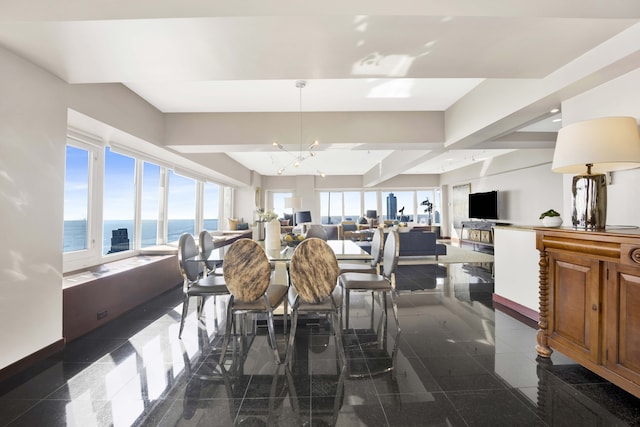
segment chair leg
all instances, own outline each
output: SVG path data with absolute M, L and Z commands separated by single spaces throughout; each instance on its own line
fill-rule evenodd
M 179 339 L 181 339 L 181 336 L 183 331 L 184 325 L 188 310 L 189 301 L 189 297 L 186 293 L 183 300 L 183 304 L 181 320 L 179 331 Z
M 333 328 L 335 340 L 339 355 L 342 360 L 342 369 L 346 368 L 347 364 L 346 355 L 342 340 L 341 326 L 338 317 L 338 310 L 336 306 L 335 310 L 330 313 L 331 319 L 331 327 Z
M 268 320 L 267 318 L 269 336 L 270 338 L 272 348 L 274 352 L 274 356 L 275 358 L 276 364 L 280 364 L 280 360 L 278 350 L 277 342 L 274 327 L 273 313 L 271 309 L 268 309 L 267 312 Z M 264 297 L 266 306 L 270 308 L 270 303 L 267 295 L 265 293 Z
M 344 295 L 345 315 L 345 328 L 348 332 L 349 328 L 349 323 L 350 295 L 350 290 L 346 288 L 343 288 Z
M 394 347 L 392 353 L 392 366 L 396 367 L 395 366 L 397 354 L 397 351 L 399 344 L 401 334 L 401 330 L 399 322 L 397 304 L 395 300 L 395 292 L 391 289 L 390 296 L 392 302 L 392 306 L 397 329 L 397 334 L 395 338 L 395 342 Z
M 371 292 L 372 301 L 371 304 L 370 327 L 372 331 L 374 330 L 375 310 L 375 293 L 373 292 Z
M 286 349 L 285 365 L 291 366 L 292 355 L 295 337 L 296 332 L 297 328 L 298 312 L 296 308 L 292 307 L 291 323 L 292 322 L 289 332 L 289 338 Z
M 214 329 L 217 333 L 218 330 L 218 326 L 217 313 L 217 299 L 216 295 L 213 295 L 213 301 L 214 309 L 213 313 L 214 317 Z
M 391 299 L 393 312 L 394 312 L 394 316 L 397 329 L 399 337 L 401 330 L 399 322 L 398 311 L 397 304 L 395 298 L 395 294 L 393 290 L 389 292 L 389 294 Z
M 202 317 L 203 309 L 205 301 L 206 296 L 198 296 L 197 299 L 197 318 L 198 320 Z
M 377 337 L 377 348 L 380 349 L 386 348 L 384 346 L 386 340 L 387 328 L 387 320 L 384 315 L 381 315 L 379 321 L 378 320 Z
M 380 293 L 382 300 L 385 320 L 389 319 L 388 318 L 388 307 L 386 295 L 386 292 L 382 292 Z
M 288 309 L 288 300 L 286 294 L 283 303 L 283 330 L 284 336 L 286 339 L 287 333 L 287 329 Z
M 225 331 L 225 336 L 224 336 L 219 364 L 223 365 L 226 352 L 229 341 L 229 338 L 231 331 L 232 324 L 234 323 L 233 316 L 233 300 L 234 300 L 233 296 L 230 296 L 227 308 L 227 315 Z M 234 329 L 235 332 L 235 326 Z

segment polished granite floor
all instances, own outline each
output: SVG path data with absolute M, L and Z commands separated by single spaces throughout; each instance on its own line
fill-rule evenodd
M 277 366 L 268 347 L 263 322 L 246 322 L 245 336 L 238 339 L 222 365 L 218 365 L 221 337 L 215 319 L 223 319 L 225 299 L 207 302 L 202 323 L 198 323 L 192 308 L 182 340 L 177 339 L 181 307 L 181 288 L 170 291 L 96 331 L 69 344 L 63 353 L 0 385 L 0 425 L 23 426 L 158 426 L 300 425 L 323 426 L 527 426 L 640 425 L 640 401 L 555 352 L 550 361 L 535 358 L 535 327 L 493 307 L 491 264 L 475 264 L 425 265 L 400 266 L 397 277 L 399 314 L 402 330 L 399 341 L 391 314 L 386 323 L 377 304 L 371 316 L 371 297 L 365 293 L 352 297 L 351 328 L 342 335 L 348 364 L 342 369 L 335 340 L 325 318 L 309 317 L 302 321 L 297 335 L 292 367 Z M 277 329 L 280 353 L 284 355 L 285 343 L 281 321 Z

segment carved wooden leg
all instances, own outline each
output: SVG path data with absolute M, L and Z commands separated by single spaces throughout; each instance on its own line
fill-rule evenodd
M 549 300 L 548 293 L 549 289 L 548 284 L 548 259 L 546 251 L 540 251 L 539 270 L 539 328 L 537 334 L 537 344 L 536 349 L 538 354 L 543 357 L 549 358 L 552 354 L 552 350 L 548 345 L 547 337 L 548 327 L 548 310 Z

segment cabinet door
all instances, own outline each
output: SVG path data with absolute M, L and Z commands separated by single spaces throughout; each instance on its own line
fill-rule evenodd
M 606 302 L 607 322 L 606 330 L 607 346 L 606 364 L 609 369 L 630 380 L 640 385 L 640 268 L 617 265 L 610 265 L 607 284 L 607 298 Z
M 550 304 L 548 336 L 553 346 L 578 361 L 586 359 L 599 364 L 601 359 L 600 327 L 600 261 L 584 256 L 578 256 L 561 253 L 549 252 L 549 296 Z

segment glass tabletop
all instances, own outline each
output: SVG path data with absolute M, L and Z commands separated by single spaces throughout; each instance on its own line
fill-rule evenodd
M 336 255 L 336 258 L 340 261 L 350 260 L 351 261 L 361 261 L 366 262 L 372 259 L 371 255 L 354 242 L 350 240 L 328 240 L 327 242 Z M 270 261 L 289 261 L 296 247 L 285 246 L 275 250 L 265 250 Z M 221 261 L 224 259 L 225 247 L 221 247 L 213 250 L 206 261 Z M 205 261 L 200 254 L 187 259 L 188 262 L 201 262 Z
M 371 255 L 354 242 L 350 240 L 328 240 L 327 242 L 334 252 L 338 260 L 369 261 L 372 259 Z M 270 261 L 289 261 L 296 247 L 285 246 L 285 247 L 275 250 L 265 250 Z

